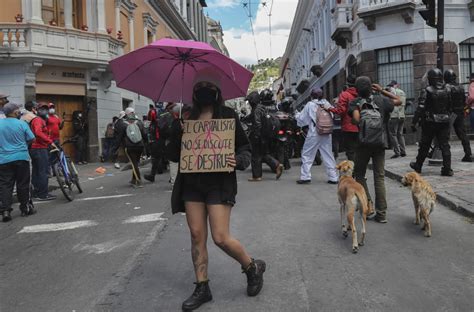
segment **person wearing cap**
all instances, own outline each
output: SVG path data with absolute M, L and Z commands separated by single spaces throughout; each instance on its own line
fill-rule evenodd
M 64 126 L 64 120 L 63 120 L 56 114 L 55 105 L 54 103 L 50 103 L 48 104 L 49 110 L 49 116 L 47 120 L 48 129 L 49 129 L 51 138 L 58 146 L 60 139 L 60 130 L 62 130 Z M 64 119 L 64 114 L 63 117 Z
M 358 134 L 359 130 L 357 126 L 352 123 L 352 118 L 348 114 L 349 107 L 349 103 L 356 99 L 358 95 L 356 90 L 355 85 L 356 76 L 351 74 L 347 78 L 346 89 L 338 95 L 338 100 L 337 105 L 328 109 L 331 112 L 340 116 L 342 124 L 341 126 L 342 140 L 342 144 L 348 160 L 355 161 L 355 152 L 357 147 L 358 141 Z
M 145 143 L 147 138 L 143 122 L 139 120 L 135 113 L 135 108 L 129 107 L 125 110 L 124 125 L 120 130 L 121 131 L 118 135 L 118 140 L 123 144 L 126 155 L 132 166 L 132 177 L 130 184 L 134 187 L 142 187 L 142 183 L 141 174 L 139 168 L 139 164 L 141 156 L 144 151 Z
M 263 286 L 263 276 L 266 266 L 265 261 L 252 259 L 240 242 L 231 235 L 229 230 L 231 211 L 235 203 L 237 191 L 237 178 L 235 169 L 244 170 L 250 165 L 250 144 L 241 124 L 237 113 L 232 109 L 224 105 L 220 87 L 220 79 L 211 72 L 205 72 L 197 75 L 193 85 L 193 105 L 189 120 L 235 119 L 235 155 L 230 155 L 225 158 L 230 170 L 226 172 L 212 173 L 183 173 L 179 172 L 172 193 L 172 213 L 186 212 L 186 217 L 191 236 L 191 252 L 196 280 L 196 286 L 193 294 L 183 302 L 182 308 L 185 312 L 194 310 L 212 299 L 208 276 L 208 253 L 207 249 L 208 219 L 214 243 L 228 255 L 240 263 L 243 272 L 247 277 L 247 295 L 252 296 L 257 296 Z M 182 127 L 175 127 L 172 132 L 170 142 L 167 147 L 172 161 L 179 162 L 180 158 L 182 131 Z
M 9 104 L 8 95 L 1 93 L 0 94 L 0 119 L 2 119 L 6 118 L 6 114 L 4 114 L 3 110 L 4 104 L 5 106 L 8 102 Z
M 301 160 L 302 158 L 301 173 L 300 179 L 296 182 L 299 184 L 311 184 L 311 169 L 317 153 L 319 149 L 325 167 L 329 184 L 338 184 L 338 173 L 336 169 L 336 164 L 332 150 L 332 134 L 320 134 L 317 129 L 318 115 L 321 111 L 319 110 L 327 110 L 332 106 L 327 100 L 323 98 L 323 91 L 319 88 L 314 88 L 311 93 L 311 100 L 305 106 L 301 112 L 296 113 L 296 119 L 299 127 L 303 127 L 308 126 L 308 131 L 302 151 Z M 322 113 L 329 113 L 322 111 Z
M 399 97 L 402 102 L 401 106 L 395 106 L 391 114 L 389 124 L 389 133 L 390 141 L 395 154 L 390 157 L 393 159 L 406 156 L 406 148 L 404 134 L 403 132 L 405 120 L 406 94 L 400 87 L 397 81 L 392 80 L 388 86 L 390 92 Z
M 47 103 L 39 103 L 37 107 L 37 117 L 32 119 L 30 123 L 30 127 L 35 137 L 35 139 L 31 146 L 30 153 L 32 160 L 32 175 L 33 197 L 40 201 L 54 200 L 57 197 L 48 193 L 49 158 L 49 154 L 48 149 L 52 148 L 53 149 L 57 148 L 50 136 L 48 127 L 47 126 L 47 121 L 49 114 L 49 108 Z
M 2 108 L 7 118 L 0 120 L 0 212 L 3 222 L 7 222 L 11 220 L 12 202 L 12 197 L 15 184 L 16 183 L 17 195 L 20 206 L 21 216 L 27 216 L 33 214 L 37 211 L 29 204 L 30 198 L 30 157 L 28 151 L 28 145 L 36 138 L 26 123 L 17 119 L 20 115 L 20 106 L 13 103 L 8 103 Z

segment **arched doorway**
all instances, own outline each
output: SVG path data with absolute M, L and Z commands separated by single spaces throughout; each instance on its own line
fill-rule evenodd
M 347 76 L 352 74 L 353 75 L 357 76 L 357 60 L 355 56 L 354 55 L 350 55 L 347 59 L 345 69 L 346 67 L 346 72 Z

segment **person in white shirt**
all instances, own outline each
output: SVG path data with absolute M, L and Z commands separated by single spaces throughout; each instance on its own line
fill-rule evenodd
M 297 125 L 300 127 L 308 126 L 308 131 L 302 151 L 302 157 L 301 176 L 297 183 L 300 184 L 311 184 L 311 171 L 312 165 L 318 150 L 320 151 L 323 163 L 325 167 L 328 178 L 328 183 L 333 184 L 338 184 L 338 173 L 336 169 L 336 164 L 332 150 L 332 115 L 328 115 L 331 119 L 331 124 L 317 125 L 318 121 L 323 122 L 323 116 L 318 117 L 318 113 L 323 114 L 331 114 L 327 111 L 332 105 L 325 99 L 323 99 L 323 91 L 319 88 L 314 88 L 311 93 L 312 100 L 307 103 L 302 111 L 296 114 Z M 329 122 L 329 118 L 324 118 L 324 123 Z

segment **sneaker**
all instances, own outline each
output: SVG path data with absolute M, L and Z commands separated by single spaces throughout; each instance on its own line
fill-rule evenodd
M 391 156 L 391 159 L 395 159 L 400 157 L 400 155 L 398 154 L 394 154 L 395 155 Z
M 120 169 L 120 164 L 119 163 L 115 163 L 114 166 L 116 169 Z
M 338 184 L 338 181 L 332 181 L 330 180 L 326 182 L 329 184 L 335 185 Z
M 416 162 L 411 162 L 410 165 L 410 167 L 418 173 L 421 174 L 421 170 L 422 171 L 420 166 L 418 166 Z
M 48 201 L 55 200 L 57 197 L 56 196 L 51 194 L 48 194 L 44 197 L 37 197 L 36 200 L 39 201 Z
M 300 180 L 302 179 L 298 180 L 297 179 L 296 183 L 302 185 L 307 184 L 311 184 L 311 180 Z
M 4 222 L 8 222 L 12 220 L 12 219 L 10 211 L 3 211 L 2 214 L 2 221 Z
M 386 217 L 379 214 L 377 214 L 374 219 L 374 221 L 378 222 L 379 223 L 383 223 L 383 224 L 387 223 L 387 221 Z
M 253 258 L 251 264 L 245 269 L 243 269 L 242 273 L 245 273 L 247 277 L 247 294 L 252 297 L 258 295 L 261 290 L 263 286 L 263 275 L 266 269 L 266 263 L 262 260 L 255 260 Z
M 248 181 L 251 182 L 261 182 L 262 180 L 261 176 L 260 178 L 249 178 Z
M 212 294 L 209 285 L 209 280 L 204 282 L 198 282 L 194 283 L 196 286 L 194 291 L 192 295 L 183 302 L 182 307 L 182 311 L 192 311 L 197 309 L 203 304 L 208 302 L 212 300 Z
M 277 179 L 278 181 L 283 173 L 284 167 L 281 163 L 280 166 L 279 164 L 276 170 L 276 181 Z
M 462 159 L 461 161 L 464 162 L 473 162 L 472 157 L 471 155 L 465 155 Z
M 21 215 L 22 217 L 26 217 L 31 215 L 36 214 L 37 211 L 36 210 L 32 205 L 28 205 L 28 207 L 23 209 L 21 209 Z

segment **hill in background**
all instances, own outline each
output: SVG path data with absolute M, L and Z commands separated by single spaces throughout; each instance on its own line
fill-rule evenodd
M 279 69 L 281 58 L 273 59 L 259 60 L 258 64 L 252 65 L 247 65 L 246 68 L 253 72 L 254 76 L 250 84 L 249 93 L 253 91 L 260 91 L 266 88 L 271 88 L 274 81 L 280 77 L 280 69 Z

